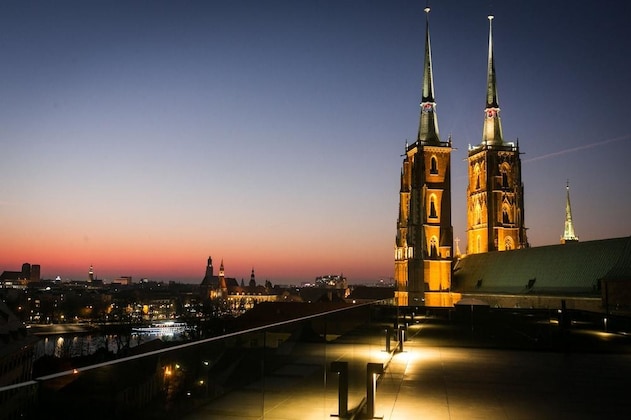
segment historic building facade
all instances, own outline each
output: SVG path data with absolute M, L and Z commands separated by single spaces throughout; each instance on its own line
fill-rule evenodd
M 467 225 L 467 254 L 527 248 L 528 244 L 524 222 L 524 195 L 521 177 L 521 162 L 518 142 L 505 142 L 503 137 L 497 91 L 492 38 L 492 22 L 493 16 L 489 16 L 489 39 L 486 102 L 482 141 L 479 145 L 470 148 L 468 152 Z
M 453 230 L 451 222 L 451 140 L 444 142 L 440 141 L 434 94 L 432 61 L 428 18 L 429 8 L 426 8 L 425 50 L 419 130 L 416 141 L 412 144 L 406 144 L 401 176 L 400 200 L 395 249 L 395 279 L 396 285 L 395 298 L 398 304 L 403 306 L 424 304 L 442 306 L 442 299 L 447 296 L 451 285 L 451 276 L 453 248 Z

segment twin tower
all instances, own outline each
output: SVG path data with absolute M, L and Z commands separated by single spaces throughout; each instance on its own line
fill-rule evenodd
M 440 141 L 434 92 L 432 62 L 429 28 L 429 8 L 426 8 L 425 52 L 419 129 L 416 141 L 412 144 L 407 144 L 402 167 L 399 211 L 395 249 L 395 265 L 396 299 L 399 306 L 452 306 L 452 273 L 454 260 L 451 210 L 451 138 L 446 142 Z M 467 254 L 509 250 L 528 247 L 524 222 L 524 206 L 519 145 L 507 142 L 503 139 L 497 91 L 492 38 L 492 24 L 493 16 L 489 16 L 489 38 L 486 103 L 481 144 L 468 150 L 467 225 Z

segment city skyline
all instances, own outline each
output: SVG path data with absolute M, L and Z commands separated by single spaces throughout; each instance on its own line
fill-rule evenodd
M 405 143 L 415 141 L 418 126 L 425 25 L 424 2 L 360 2 L 319 1 L 303 4 L 281 0 L 265 2 L 180 2 L 158 1 L 112 2 L 25 2 L 0 4 L 0 138 L 3 175 L 0 185 L 0 270 L 18 270 L 24 262 L 41 265 L 42 278 L 85 279 L 91 264 L 98 278 L 111 280 L 121 276 L 200 283 L 209 255 L 217 268 L 224 259 L 227 277 L 247 278 L 254 267 L 258 282 L 282 283 L 308 281 L 324 274 L 342 274 L 353 284 L 393 277 L 400 169 Z M 574 226 L 581 241 L 631 235 L 631 189 L 625 164 L 631 150 L 631 130 L 625 120 L 629 114 L 631 51 L 631 7 L 624 2 L 553 4 L 538 0 L 522 4 L 493 4 L 494 48 L 498 90 L 505 141 L 519 141 L 525 197 L 525 221 L 531 246 L 558 244 L 564 229 L 566 184 L 569 179 Z M 442 141 L 452 138 L 452 221 L 460 251 L 465 252 L 467 149 L 481 141 L 485 93 L 489 2 L 432 1 L 430 24 L 438 121 Z

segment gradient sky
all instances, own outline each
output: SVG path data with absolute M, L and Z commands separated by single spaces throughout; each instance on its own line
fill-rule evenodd
M 223 258 L 227 276 L 247 279 L 253 267 L 258 281 L 285 284 L 313 280 L 317 275 L 343 273 L 352 284 L 392 278 L 400 172 L 405 142 L 415 140 L 418 127 L 425 19 L 425 1 L 232 1 L 30 1 L 4 0 L 0 10 L 0 270 L 19 270 L 23 262 L 41 265 L 42 277 L 85 280 L 91 263 L 98 278 L 109 280 L 123 275 L 167 281 L 200 282 L 209 254 L 217 267 Z M 505 141 L 519 139 L 525 195 L 525 219 L 531 246 L 557 244 L 564 228 L 565 183 L 569 178 L 576 233 L 582 241 L 631 235 L 631 170 L 631 5 L 626 1 L 431 1 L 431 32 L 438 120 L 442 140 L 452 136 L 452 191 L 454 236 L 462 239 L 460 249 L 465 251 L 466 149 L 481 142 L 486 76 L 488 14 L 492 3 L 497 80 Z

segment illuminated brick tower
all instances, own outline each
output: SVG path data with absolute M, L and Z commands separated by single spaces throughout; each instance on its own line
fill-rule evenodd
M 425 56 L 419 129 L 416 142 L 410 145 L 406 144 L 401 176 L 400 200 L 395 249 L 395 273 L 396 289 L 395 296 L 399 305 L 404 306 L 422 304 L 424 298 L 427 305 L 442 306 L 441 301 L 451 285 L 453 230 L 451 222 L 451 192 L 450 183 L 451 139 L 447 142 L 440 142 L 434 95 L 433 76 L 429 30 L 429 8 L 426 8 Z
M 492 24 L 493 16 L 489 16 L 489 38 L 486 105 L 482 141 L 478 146 L 469 147 L 468 156 L 467 219 L 467 254 L 480 253 L 497 250 L 502 251 L 511 249 L 528 247 L 524 217 L 523 185 L 521 178 L 521 163 L 518 143 L 504 142 L 503 138 L 497 92 L 492 40 Z

